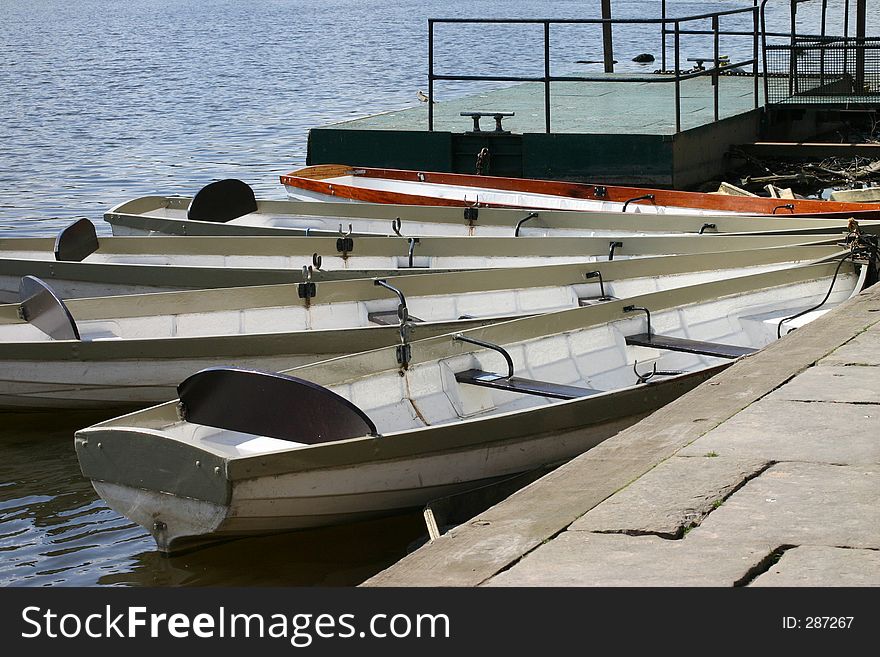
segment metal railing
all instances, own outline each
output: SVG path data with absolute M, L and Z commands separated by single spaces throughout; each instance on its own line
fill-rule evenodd
M 434 82 L 442 81 L 543 82 L 545 133 L 551 133 L 551 82 L 642 82 L 673 83 L 675 91 L 675 118 L 676 132 L 681 132 L 681 81 L 704 76 L 712 77 L 714 89 L 714 119 L 719 121 L 719 83 L 720 73 L 751 65 L 754 82 L 754 108 L 759 107 L 759 8 L 755 6 L 682 17 L 649 19 L 479 19 L 462 18 L 428 19 L 428 131 L 434 131 Z M 551 74 L 550 51 L 550 25 L 571 25 L 572 24 L 616 25 L 622 24 L 660 25 L 663 36 L 662 73 L 646 75 L 615 75 L 557 76 Z M 436 74 L 434 70 L 434 34 L 436 24 L 530 24 L 543 26 L 543 76 L 463 75 Z M 712 65 L 701 70 L 681 71 L 681 37 L 687 34 L 711 34 L 713 38 L 713 50 Z M 722 64 L 719 46 L 721 36 L 747 36 L 752 37 L 752 58 Z M 751 13 L 753 32 L 722 31 L 719 23 L 722 17 Z M 674 70 L 670 73 L 665 70 L 667 33 L 673 37 Z M 697 21 L 711 21 L 710 30 L 691 30 L 684 29 Z
M 765 99 L 768 105 L 785 104 L 829 105 L 842 104 L 850 107 L 861 104 L 876 106 L 880 101 L 880 38 L 865 36 L 864 13 L 856 17 L 856 36 L 849 35 L 849 0 L 843 6 L 843 36 L 828 36 L 826 22 L 827 0 L 822 1 L 820 34 L 798 34 L 796 28 L 797 5 L 800 0 L 790 2 L 790 33 L 780 34 L 766 32 L 765 10 L 768 0 L 761 0 L 760 8 L 764 67 L 763 71 Z M 785 37 L 785 43 L 767 44 L 767 37 Z
M 880 38 L 866 38 L 859 44 L 798 38 L 793 45 L 769 45 L 764 49 L 768 72 L 765 76 L 766 96 L 768 104 L 790 104 L 807 103 L 813 105 L 845 104 L 849 106 L 860 104 L 880 104 Z

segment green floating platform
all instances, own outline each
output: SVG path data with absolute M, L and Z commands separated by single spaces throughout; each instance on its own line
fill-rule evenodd
M 719 81 L 719 121 L 714 121 L 714 88 L 708 76 L 681 82 L 681 132 L 676 132 L 674 83 L 640 81 L 554 82 L 551 91 L 551 133 L 545 133 L 543 83 L 528 83 L 460 98 L 434 103 L 434 130 L 429 132 L 427 104 L 310 130 L 307 164 L 341 164 L 465 173 L 475 173 L 478 152 L 489 148 L 489 175 L 685 188 L 723 174 L 729 146 L 757 141 L 762 112 L 754 107 L 754 80 L 746 76 L 720 76 Z M 473 132 L 473 120 L 459 113 L 503 111 L 516 113 L 503 119 L 504 134 L 495 133 L 493 117 L 483 117 L 480 132 Z

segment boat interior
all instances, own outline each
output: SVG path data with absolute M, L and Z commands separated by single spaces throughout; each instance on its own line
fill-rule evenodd
M 71 330 L 58 332 L 57 325 L 69 326 L 81 340 L 142 339 L 278 333 L 398 325 L 403 321 L 422 323 L 504 319 L 580 307 L 643 294 L 737 276 L 767 272 L 829 257 L 838 251 L 836 247 L 805 247 L 727 254 L 729 267 L 715 269 L 712 255 L 660 257 L 638 265 L 633 260 L 602 264 L 598 269 L 583 265 L 562 265 L 502 271 L 477 277 L 467 273 L 455 272 L 362 281 L 333 281 L 310 286 L 306 283 L 197 291 L 190 291 L 61 301 L 45 283 L 43 310 L 22 311 L 22 306 L 33 293 L 33 276 L 22 279 L 19 304 L 0 306 L 0 338 L 14 342 L 35 342 L 71 338 Z M 48 330 L 36 319 L 49 309 L 57 316 Z
M 623 388 L 646 385 L 730 361 L 775 341 L 783 324 L 782 335 L 857 293 L 861 278 L 852 265 L 845 265 L 831 283 L 835 267 L 828 264 L 792 270 L 781 281 L 778 271 L 747 278 L 778 281 L 774 284 L 715 297 L 713 292 L 731 281 L 716 282 L 509 322 L 411 343 L 412 359 L 404 366 L 394 362 L 395 347 L 325 361 L 286 372 L 328 389 L 359 409 L 374 425 L 378 434 L 389 439 L 395 434 L 537 408 L 545 405 L 570 403 L 582 397 L 610 394 Z M 143 421 L 175 440 L 194 443 L 226 458 L 308 447 L 311 441 L 304 437 L 287 439 L 174 420 L 168 422 L 167 405 L 144 411 Z M 131 426 L 136 414 L 104 424 Z M 674 303 L 676 297 L 685 299 L 686 303 Z M 797 315 L 797 322 L 784 321 Z M 380 359 L 386 366 L 374 367 Z

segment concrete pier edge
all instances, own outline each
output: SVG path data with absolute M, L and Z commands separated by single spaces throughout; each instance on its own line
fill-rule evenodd
M 525 488 L 466 523 L 406 556 L 399 562 L 364 582 L 361 586 L 480 586 L 516 565 L 533 552 L 562 534 L 579 518 L 674 455 L 759 400 L 769 395 L 880 321 L 880 283 L 755 354 L 741 359 L 716 377 Z M 748 463 L 756 476 L 768 467 L 769 463 Z M 609 542 L 609 551 L 615 538 L 606 534 L 591 534 Z M 809 552 L 808 548 L 799 548 L 795 555 Z

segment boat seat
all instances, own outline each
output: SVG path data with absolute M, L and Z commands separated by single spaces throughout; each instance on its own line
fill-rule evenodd
M 756 352 L 757 349 L 720 343 L 701 341 L 662 335 L 642 333 L 626 337 L 626 345 L 649 347 L 658 349 L 733 359 Z
M 610 301 L 616 300 L 619 298 L 612 296 L 608 296 L 582 297 L 578 297 L 578 303 L 579 307 L 585 307 L 594 305 Z
M 471 369 L 455 374 L 456 380 L 460 383 L 475 385 L 513 392 L 559 399 L 574 399 L 598 394 L 604 391 L 588 388 L 565 385 L 513 376 L 507 377 L 494 373 L 476 369 Z
M 374 324 L 383 325 L 399 325 L 400 321 L 397 310 L 391 310 L 389 311 L 384 311 L 368 312 L 368 320 Z M 421 323 L 425 320 L 409 315 L 407 320 L 417 323 Z

